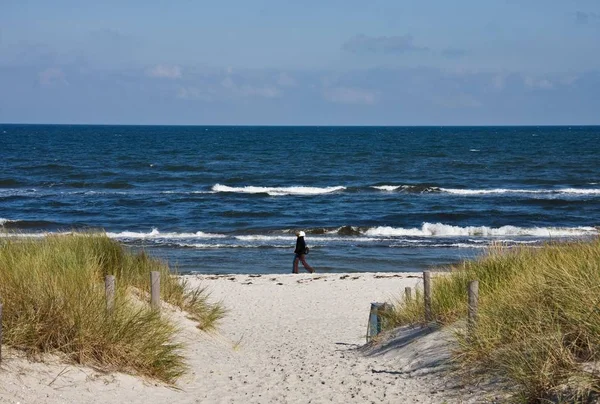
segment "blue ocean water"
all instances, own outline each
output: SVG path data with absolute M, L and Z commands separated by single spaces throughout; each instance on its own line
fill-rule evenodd
M 104 229 L 109 236 L 166 259 L 182 272 L 219 273 L 287 273 L 291 271 L 296 230 L 304 230 L 311 251 L 306 260 L 320 272 L 413 271 L 450 264 L 480 254 L 492 243 L 537 245 L 549 240 L 593 237 L 599 234 L 600 212 L 600 127 L 267 127 L 0 125 L 0 237 L 66 232 L 76 229 Z

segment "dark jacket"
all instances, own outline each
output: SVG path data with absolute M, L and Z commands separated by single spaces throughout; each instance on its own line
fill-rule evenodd
M 297 254 L 301 254 L 301 255 L 306 253 L 306 241 L 305 243 L 304 237 L 297 237 L 296 246 L 294 253 Z

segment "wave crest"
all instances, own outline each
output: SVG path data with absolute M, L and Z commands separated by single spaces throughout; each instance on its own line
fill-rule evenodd
M 425 237 L 466 236 L 480 236 L 485 237 L 508 236 L 562 237 L 594 235 L 599 234 L 599 230 L 594 227 L 583 226 L 571 228 L 551 227 L 538 227 L 526 228 L 509 225 L 495 228 L 484 226 L 469 226 L 463 227 L 450 225 L 439 223 L 423 223 L 422 228 L 396 228 L 387 226 L 371 228 L 364 232 L 365 235 L 375 237 L 398 237 L 402 236 Z
M 111 232 L 107 232 L 106 235 L 111 238 L 124 239 L 197 239 L 220 238 L 224 238 L 228 236 L 221 234 L 205 233 L 200 231 L 193 233 L 179 233 L 169 232 L 161 233 L 158 229 L 154 228 L 150 233 L 126 231 L 117 233 Z
M 288 187 L 259 187 L 255 186 L 233 187 L 219 184 L 215 184 L 212 188 L 212 191 L 217 192 L 239 193 L 260 194 L 267 194 L 272 196 L 295 195 L 313 195 L 326 194 L 344 190 L 347 188 L 343 186 L 321 187 L 308 187 L 304 186 Z

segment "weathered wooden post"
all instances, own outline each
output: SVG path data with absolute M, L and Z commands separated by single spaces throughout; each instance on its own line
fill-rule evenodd
M 469 282 L 468 289 L 468 329 L 469 337 L 471 337 L 474 332 L 475 328 L 477 324 L 478 314 L 478 280 L 474 280 Z
M 151 308 L 159 310 L 160 308 L 160 272 L 156 271 L 151 271 Z
M 382 330 L 384 319 L 384 311 L 392 309 L 388 303 L 371 303 L 369 319 L 366 338 L 367 342 L 368 342 L 374 337 L 379 334 Z
M 423 273 L 424 295 L 425 317 L 426 322 L 429 322 L 433 320 L 431 305 L 431 276 L 430 271 L 424 271 Z
M 2 314 L 3 304 L 0 303 L 0 364 L 2 361 L 2 322 L 3 318 Z
M 405 287 L 405 295 L 404 293 L 405 302 L 408 303 L 412 300 L 412 292 L 411 287 Z
M 105 285 L 106 305 L 106 309 L 109 314 L 113 312 L 114 307 L 115 291 L 115 275 L 105 275 Z

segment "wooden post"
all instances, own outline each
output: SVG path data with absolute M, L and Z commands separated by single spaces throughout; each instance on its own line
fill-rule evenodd
M 156 271 L 151 271 L 151 308 L 159 310 L 160 308 L 160 272 Z
M 369 319 L 366 338 L 368 343 L 372 338 L 380 333 L 382 328 L 382 311 L 386 310 L 389 306 L 385 303 L 371 303 Z
M 431 305 L 431 276 L 430 271 L 424 271 L 423 273 L 424 295 L 425 317 L 426 322 L 429 322 L 433 320 Z
M 0 302 L 0 364 L 2 361 L 2 322 L 3 318 L 2 313 L 3 306 Z
M 468 289 L 468 333 L 471 334 L 473 333 L 477 323 L 478 315 L 478 281 L 474 280 L 469 282 Z
M 405 302 L 408 303 L 412 300 L 412 292 L 411 287 L 405 287 L 405 292 L 404 299 L 405 297 Z
M 114 307 L 115 293 L 115 275 L 105 275 L 105 285 L 106 305 L 106 309 L 109 314 L 113 312 Z

